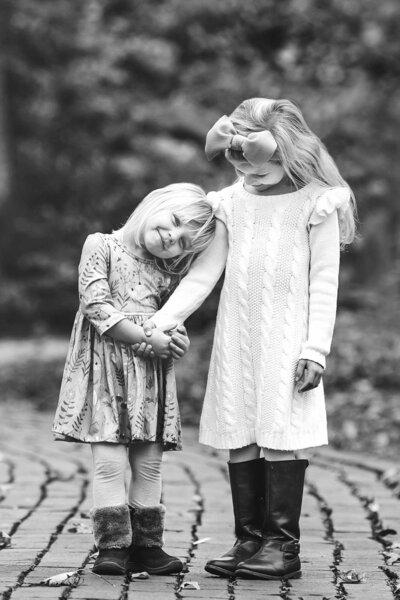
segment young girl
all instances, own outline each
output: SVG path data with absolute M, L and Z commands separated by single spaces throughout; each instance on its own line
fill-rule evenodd
M 110 234 L 97 233 L 89 235 L 84 245 L 79 268 L 79 307 L 72 333 L 53 430 L 57 440 L 91 443 L 94 465 L 93 495 L 94 507 L 92 513 L 95 542 L 99 552 L 92 571 L 99 574 L 122 574 L 133 567 L 156 574 L 176 572 L 182 569 L 182 561 L 162 551 L 165 508 L 160 504 L 161 490 L 160 468 L 163 450 L 179 450 L 181 446 L 180 422 L 172 358 L 183 356 L 189 344 L 184 327 L 171 335 L 155 330 L 147 344 L 142 325 L 158 308 L 188 269 L 194 257 L 204 250 L 214 237 L 215 221 L 213 208 L 202 189 L 194 185 L 181 183 L 168 186 L 150 193 L 139 205 L 122 228 Z M 128 457 L 132 474 L 127 503 L 125 491 L 125 473 Z M 142 353 L 148 360 L 134 356 L 137 348 Z
M 230 451 L 229 469 L 237 539 L 233 548 L 220 558 L 208 561 L 206 570 L 217 575 L 275 579 L 300 576 L 299 541 L 299 521 L 307 459 L 296 459 L 295 451 L 328 443 L 322 376 L 335 322 L 340 247 L 353 241 L 355 227 L 355 203 L 353 195 L 321 141 L 308 127 L 299 109 L 291 101 L 256 98 L 244 101 L 231 114 L 218 120 L 207 135 L 206 152 L 208 159 L 222 152 L 240 177 L 235 184 L 211 196 L 220 200 L 219 217 L 214 241 L 193 266 L 166 304 L 151 320 L 160 329 L 168 322 L 182 322 L 206 299 L 226 265 L 225 280 L 220 300 L 206 393 L 200 427 L 200 442 Z

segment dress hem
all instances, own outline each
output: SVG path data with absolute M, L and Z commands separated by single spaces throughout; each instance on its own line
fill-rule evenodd
M 279 434 L 273 434 L 268 432 L 248 431 L 221 432 L 206 430 L 200 428 L 199 440 L 202 444 L 211 446 L 217 449 L 237 449 L 252 444 L 256 444 L 260 447 L 268 448 L 272 450 L 290 451 L 301 450 L 328 444 L 328 437 L 326 433 L 318 436 L 314 435 L 295 435 L 290 437 Z
M 124 445 L 129 446 L 146 442 L 149 443 L 161 443 L 163 446 L 163 451 L 181 451 L 183 447 L 181 442 L 170 442 L 162 439 L 156 440 L 142 439 L 138 438 L 129 440 L 115 440 L 117 439 L 107 440 L 103 439 L 97 440 L 80 439 L 70 435 L 61 433 L 53 430 L 52 432 L 54 441 L 59 442 L 59 441 L 63 442 L 84 444 L 105 443 Z

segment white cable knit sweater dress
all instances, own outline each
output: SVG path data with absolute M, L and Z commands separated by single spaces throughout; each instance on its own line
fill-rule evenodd
M 167 323 L 183 321 L 202 303 L 218 279 L 226 263 L 225 279 L 220 300 L 207 385 L 200 427 L 200 441 L 213 447 L 234 449 L 254 443 L 271 449 L 292 450 L 327 444 L 327 429 L 323 385 L 302 394 L 297 392 L 294 380 L 296 366 L 300 358 L 312 359 L 325 367 L 325 357 L 329 353 L 335 318 L 339 263 L 339 235 L 338 212 L 350 201 L 348 188 L 323 188 L 316 184 L 310 184 L 293 193 L 271 196 L 257 195 L 246 192 L 241 181 L 218 193 L 221 201 L 218 215 L 227 228 L 228 249 L 224 250 L 224 240 L 217 238 L 196 262 L 166 304 L 152 319 L 161 328 Z

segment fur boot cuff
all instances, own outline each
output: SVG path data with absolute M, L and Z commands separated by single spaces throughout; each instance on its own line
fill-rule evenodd
M 164 522 L 165 508 L 161 503 L 160 505 L 148 507 L 135 507 L 131 508 L 132 520 L 132 542 L 134 546 L 149 547 L 162 547 L 163 543 Z
M 127 548 L 131 545 L 132 533 L 129 509 L 127 505 L 119 505 L 113 506 L 97 508 L 92 509 L 91 513 L 95 543 L 98 549 Z

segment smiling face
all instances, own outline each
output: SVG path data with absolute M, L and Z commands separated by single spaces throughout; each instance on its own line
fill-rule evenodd
M 143 228 L 140 241 L 143 246 L 150 254 L 159 258 L 166 259 L 174 258 L 183 254 L 191 251 L 193 231 L 187 225 L 181 222 L 179 216 L 170 210 L 160 209 L 147 218 Z

